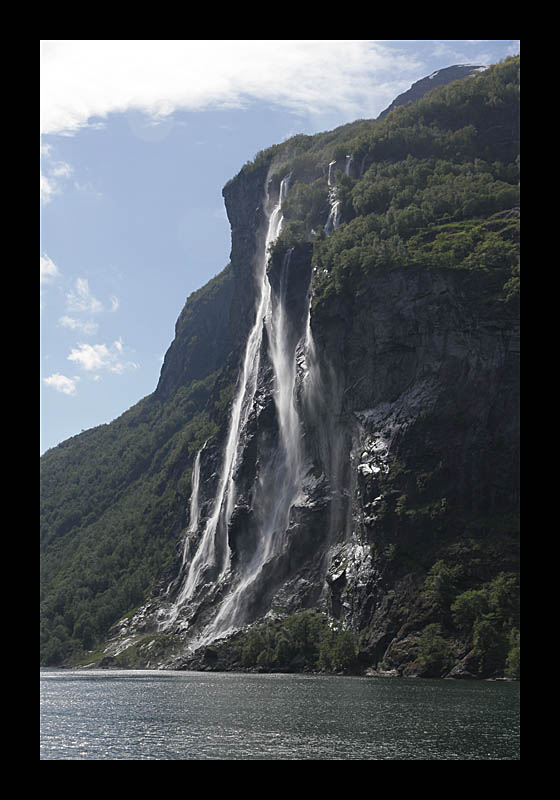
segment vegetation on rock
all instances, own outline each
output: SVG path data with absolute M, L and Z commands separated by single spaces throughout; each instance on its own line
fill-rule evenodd
M 399 107 L 380 120 L 361 120 L 315 136 L 301 135 L 261 152 L 223 189 L 228 198 L 245 193 L 252 210 L 259 202 L 249 192 L 270 171 L 272 185 L 291 172 L 291 188 L 283 209 L 285 224 L 272 252 L 275 257 L 295 245 L 311 259 L 314 316 L 318 327 L 368 293 L 380 278 L 395 270 L 456 275 L 479 320 L 485 313 L 505 329 L 514 324 L 518 310 L 520 278 L 519 247 L 519 58 L 515 56 L 476 75 L 436 89 L 412 105 Z M 44 454 L 41 461 L 41 664 L 51 665 L 83 660 L 104 642 L 111 627 L 153 595 L 173 562 L 186 527 L 193 461 L 202 443 L 223 440 L 246 316 L 236 307 L 238 320 L 229 319 L 230 309 L 250 300 L 240 281 L 252 238 L 243 228 L 242 256 L 187 300 L 156 391 L 117 419 L 72 438 Z M 519 609 L 517 511 L 511 508 L 462 510 L 452 470 L 437 454 L 466 423 L 454 408 L 445 408 L 446 422 L 426 411 L 409 428 L 426 447 L 418 464 L 410 454 L 393 456 L 390 474 L 375 476 L 375 534 L 364 524 L 374 563 L 386 581 L 412 574 L 416 595 L 391 595 L 386 585 L 383 603 L 395 600 L 391 629 L 376 637 L 370 627 L 353 630 L 312 608 L 280 620 L 261 623 L 206 656 L 224 668 L 356 671 L 365 661 L 407 674 L 441 676 L 461 662 L 469 675 L 519 677 Z M 119 666 L 144 666 L 174 646 L 167 636 L 148 636 L 120 657 Z M 329 236 L 323 230 L 329 213 L 328 166 L 332 163 L 342 222 Z M 499 466 L 507 455 L 507 441 L 491 440 L 490 462 Z M 360 502 L 369 501 L 365 485 Z

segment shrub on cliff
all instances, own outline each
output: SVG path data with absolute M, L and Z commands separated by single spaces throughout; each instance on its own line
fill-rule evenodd
M 355 671 L 357 664 L 356 658 L 357 648 L 354 635 L 349 631 L 336 628 L 325 614 L 309 609 L 294 614 L 281 621 L 265 623 L 251 628 L 237 646 L 241 653 L 241 665 L 246 668 L 263 668 L 271 670 L 321 670 L 339 672 Z

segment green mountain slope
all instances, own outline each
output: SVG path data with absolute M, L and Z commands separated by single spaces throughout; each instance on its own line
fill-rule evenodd
M 231 263 L 216 278 L 187 300 L 154 392 L 110 424 L 87 431 L 46 452 L 41 461 L 42 664 L 95 660 L 113 624 L 147 602 L 155 601 L 176 575 L 178 553 L 188 520 L 193 459 L 204 442 L 210 443 L 209 476 L 218 470 L 233 389 L 254 306 L 250 266 L 262 222 L 263 187 L 291 173 L 291 188 L 283 207 L 285 224 L 272 252 L 271 281 L 289 247 L 300 279 L 292 285 L 295 305 L 312 270 L 312 325 L 319 353 L 341 385 L 337 413 L 352 455 L 388 425 L 375 409 L 391 407 L 429 385 L 419 411 L 390 440 L 387 476 L 363 460 L 349 479 L 354 533 L 371 555 L 366 578 L 358 580 L 349 567 L 351 551 L 342 543 L 329 575 L 329 611 L 354 638 L 352 661 L 430 675 L 454 668 L 469 674 L 518 673 L 518 374 L 516 365 L 519 306 L 519 57 L 436 89 L 412 105 L 400 106 L 380 120 L 361 120 L 315 136 L 301 135 L 263 151 L 223 188 L 232 231 Z M 273 630 L 259 651 L 241 642 L 223 657 L 223 665 L 273 666 L 279 642 L 299 626 L 289 622 Z M 340 641 L 328 648 L 315 643 L 315 664 L 343 663 L 332 656 Z M 332 206 L 334 184 L 340 217 L 335 231 L 325 230 Z M 302 665 L 301 651 L 290 658 Z

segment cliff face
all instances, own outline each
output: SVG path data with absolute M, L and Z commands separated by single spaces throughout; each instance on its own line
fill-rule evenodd
M 199 380 L 222 367 L 233 352 L 237 352 L 243 345 L 254 309 L 254 288 L 252 281 L 256 244 L 261 236 L 264 223 L 263 192 L 267 169 L 266 165 L 249 173 L 241 173 L 236 181 L 232 181 L 224 188 L 224 199 L 232 233 L 231 260 L 227 268 L 200 291 L 194 293 L 185 306 L 175 326 L 175 337 L 166 354 L 155 396 L 164 400 L 180 387 L 189 385 L 193 380 Z
M 405 135 L 391 128 L 350 131 L 333 147 L 328 138 L 290 143 L 263 153 L 223 189 L 232 232 L 231 265 L 184 307 L 149 408 L 167 408 L 198 382 L 210 384 L 199 406 L 202 422 L 166 473 L 169 482 L 190 468 L 187 514 L 172 513 L 174 530 L 182 524 L 173 555 L 159 574 L 148 600 L 113 627 L 103 652 L 104 664 L 193 668 L 283 667 L 279 635 L 251 659 L 244 637 L 262 623 L 278 625 L 307 609 L 327 616 L 332 626 L 352 635 L 352 657 L 341 666 L 416 675 L 488 676 L 502 673 L 518 626 L 516 603 L 518 559 L 517 522 L 519 495 L 519 323 L 512 256 L 519 214 L 510 166 L 474 165 L 472 131 L 437 134 L 428 160 L 424 128 L 420 155 L 377 160 L 393 134 L 397 154 Z M 480 129 L 480 156 L 490 146 Z M 510 132 L 504 149 L 514 149 Z
M 463 275 L 397 269 L 374 280 L 366 292 L 322 318 L 316 345 L 335 372 L 338 391 L 331 394 L 332 412 L 345 422 L 349 519 L 346 540 L 334 546 L 327 575 L 331 608 L 355 630 L 368 632 L 362 656 L 371 663 L 383 662 L 388 668 L 403 667 L 413 661 L 418 632 L 428 624 L 448 621 L 422 591 L 427 573 L 440 559 L 459 573 L 458 580 L 465 588 L 491 580 L 499 571 L 517 570 L 516 527 L 509 522 L 518 509 L 519 415 L 519 328 L 515 312 L 505 313 L 500 303 L 489 308 L 478 294 L 481 288 Z M 404 654 L 399 650 L 402 639 L 410 640 Z
M 209 667 L 199 654 L 231 627 L 213 628 L 216 611 L 235 586 L 235 575 L 248 582 L 239 598 L 237 627 L 315 607 L 357 635 L 361 667 L 379 666 L 402 674 L 440 675 L 454 668 L 457 676 L 485 675 L 468 642 L 455 640 L 444 666 L 417 662 L 421 635 L 428 625 L 449 626 L 449 610 L 426 596 L 425 583 L 430 570 L 441 561 L 456 575 L 456 593 L 490 583 L 499 573 L 516 573 L 518 556 L 515 517 L 518 508 L 519 410 L 519 327 L 516 310 L 489 300 L 493 281 L 458 272 L 397 268 L 375 276 L 357 296 L 349 292 L 333 302 L 318 302 L 309 317 L 314 353 L 305 352 L 306 292 L 312 269 L 312 247 L 302 244 L 292 252 L 286 294 L 298 370 L 295 388 L 300 404 L 304 463 L 280 546 L 261 557 L 263 475 L 278 451 L 281 433 L 273 371 L 265 339 L 252 409 L 240 434 L 235 472 L 236 498 L 225 537 L 232 556 L 228 573 L 207 563 L 199 575 L 195 593 L 168 626 L 168 614 L 181 593 L 181 569 L 178 556 L 168 574 L 176 581 L 124 628 L 106 652 L 117 655 L 132 633 L 176 632 L 188 647 L 169 661 L 172 667 Z M 219 438 L 201 451 L 198 526 L 189 540 L 189 559 L 195 559 L 218 489 L 226 426 Z M 239 279 L 249 297 L 254 278 L 248 274 Z M 280 283 L 271 272 L 271 286 Z M 247 203 L 254 209 L 256 196 Z

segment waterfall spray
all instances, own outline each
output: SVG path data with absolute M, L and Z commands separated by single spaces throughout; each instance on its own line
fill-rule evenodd
M 289 399 L 290 390 L 293 395 L 293 383 L 283 349 L 285 326 L 285 313 L 282 301 L 273 305 L 271 288 L 267 274 L 269 248 L 279 235 L 283 221 L 281 207 L 288 190 L 290 176 L 286 176 L 281 183 L 278 199 L 270 214 L 262 255 L 258 262 L 256 278 L 257 294 L 255 322 L 250 332 L 231 410 L 229 430 L 224 452 L 220 477 L 211 515 L 207 521 L 196 552 L 185 573 L 184 579 L 168 623 L 174 622 L 183 606 L 190 601 L 208 579 L 219 582 L 228 574 L 231 564 L 231 555 L 228 544 L 228 528 L 235 505 L 236 491 L 234 477 L 243 432 L 253 405 L 260 363 L 264 325 L 266 324 L 271 346 L 271 358 L 275 368 L 280 425 L 283 440 L 293 442 L 296 437 L 297 422 L 294 418 L 293 401 Z M 212 626 L 213 636 L 221 632 L 223 627 L 234 619 L 237 602 L 254 575 L 244 576 L 223 604 Z M 262 531 L 263 546 L 256 561 L 261 563 L 270 550 L 270 541 L 266 531 Z M 191 506 L 198 511 L 198 499 L 192 497 Z M 285 468 L 293 476 L 293 461 Z M 193 483 L 193 492 L 199 493 L 199 486 Z M 285 388 L 286 382 L 292 383 L 292 390 Z M 258 569 L 258 562 L 252 570 Z M 184 558 L 187 552 L 185 543 Z
M 330 235 L 338 227 L 341 221 L 341 202 L 338 196 L 338 188 L 335 184 L 334 173 L 334 169 L 337 161 L 330 161 L 328 169 L 328 183 L 329 189 L 328 198 L 331 209 L 326 223 L 324 227 L 325 234 Z M 345 166 L 344 171 L 349 177 L 353 162 L 353 155 L 347 155 L 345 161 Z
M 291 508 L 297 497 L 301 483 L 302 456 L 301 451 L 302 426 L 296 403 L 296 352 L 298 341 L 291 330 L 287 312 L 287 291 L 292 253 L 291 248 L 285 253 L 281 267 L 278 291 L 273 292 L 266 271 L 263 277 L 263 294 L 267 296 L 268 304 L 264 316 L 268 345 L 268 357 L 273 370 L 274 394 L 279 436 L 276 452 L 262 465 L 254 491 L 253 504 L 257 510 L 258 528 L 258 543 L 250 562 L 245 566 L 232 590 L 222 604 L 210 630 L 212 636 L 220 635 L 245 621 L 244 614 L 253 597 L 262 568 L 270 558 L 282 553 Z M 270 224 L 267 242 L 271 243 L 277 236 L 281 226 L 280 220 L 277 231 Z
M 197 531 L 199 523 L 200 513 L 200 462 L 201 454 L 205 447 L 207 442 L 205 442 L 196 455 L 192 470 L 189 524 L 184 543 L 181 570 L 184 569 L 186 561 L 190 536 Z

